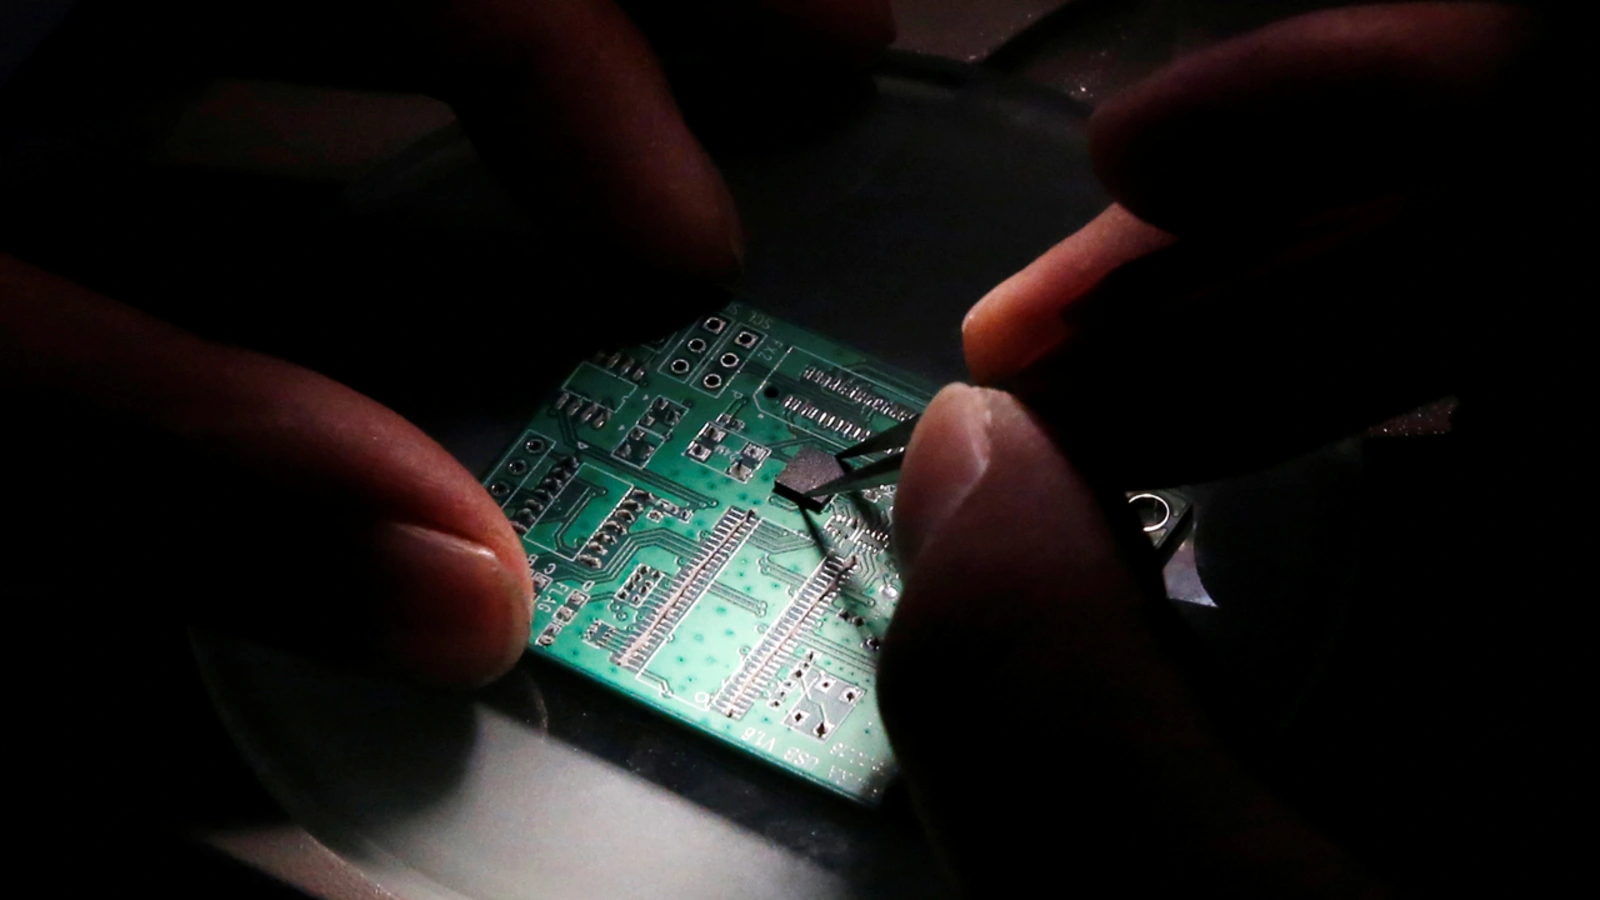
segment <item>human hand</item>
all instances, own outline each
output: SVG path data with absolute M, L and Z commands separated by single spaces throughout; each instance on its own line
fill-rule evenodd
M 1101 108 L 1090 125 L 1097 168 L 1119 204 L 983 299 L 963 328 L 973 377 L 1022 397 L 955 387 L 936 400 L 908 451 L 895 512 L 908 583 L 883 653 L 884 717 L 920 807 L 955 874 L 976 893 L 1002 893 L 1054 877 L 1091 892 L 1374 895 L 1386 892 L 1359 861 L 1282 803 L 1218 730 L 1212 694 L 1196 690 L 1184 645 L 1173 637 L 1157 572 L 1115 489 L 1196 481 L 1266 465 L 1450 392 L 1479 417 L 1471 423 L 1476 529 L 1454 549 L 1469 565 L 1433 558 L 1427 586 L 1447 597 L 1456 585 L 1494 596 L 1559 596 L 1556 557 L 1532 537 L 1526 463 L 1554 459 L 1551 431 L 1516 439 L 1505 417 L 1554 388 L 1561 354 L 1535 352 L 1570 312 L 1559 290 L 1564 225 L 1555 208 L 1576 170 L 1556 139 L 1563 94 L 1535 50 L 1546 33 L 1532 12 L 1472 3 L 1341 9 L 1288 21 L 1184 59 Z M 1527 877 L 1541 831 L 1511 775 L 1485 774 L 1482 807 L 1450 823 L 1455 845 L 1435 835 L 1411 855 L 1428 871 L 1405 873 L 1419 883 Z M 1535 621 L 1494 644 L 1510 656 L 1482 677 L 1521 698 L 1553 683 L 1533 657 Z M 1455 728 L 1492 720 L 1509 734 L 1544 717 L 1467 692 L 1443 719 Z M 1525 755 L 1474 749 L 1475 762 L 1544 758 L 1530 728 Z M 1368 826 L 1385 811 L 1361 809 L 1345 825 Z
M 11 514 L 30 527 L 8 546 L 7 592 L 51 619 L 72 608 L 103 616 L 104 584 L 72 576 L 89 552 L 126 595 L 160 597 L 139 619 L 173 617 L 246 632 L 318 654 L 392 666 L 420 679 L 454 685 L 480 684 L 509 668 L 525 646 L 531 612 L 530 580 L 521 544 L 476 480 L 426 435 L 383 406 L 307 369 L 199 338 L 15 257 L 0 256 L 0 387 L 13 439 L 3 453 L 10 472 L 77 472 L 69 479 L 29 478 L 12 493 Z M 681 118 L 650 43 L 626 12 L 609 1 L 419 3 L 209 5 L 179 2 L 97 9 L 119 24 L 113 35 L 132 60 L 181 77 L 240 74 L 432 91 L 453 106 L 488 163 L 518 198 L 548 204 L 551 196 L 614 252 L 676 274 L 705 279 L 730 277 L 742 250 L 736 213 L 721 179 Z M 654 20 L 666 45 L 704 54 L 776 52 L 857 63 L 889 40 L 892 26 L 883 3 L 706 2 Z
M 1548 317 L 1562 314 L 1558 272 L 1567 230 L 1559 207 L 1575 166 L 1560 137 L 1565 88 L 1537 49 L 1547 33 L 1532 11 L 1497 4 L 1399 4 L 1329 11 L 1291 19 L 1183 58 L 1103 105 L 1090 121 L 1094 165 L 1118 204 L 983 298 L 964 322 L 964 340 L 973 377 L 1020 394 L 1070 442 L 1074 461 L 1135 487 L 1190 483 L 1275 462 L 1449 393 L 1487 404 L 1545 375 L 1546 356 L 1531 345 L 1548 337 Z M 1482 314 L 1506 307 L 1516 297 L 1516 316 Z
M 1216 732 L 1171 651 L 1160 591 L 1143 535 L 1063 457 L 1047 430 L 1017 399 L 1001 392 L 955 384 L 934 398 L 910 444 L 896 495 L 895 540 L 907 584 L 884 645 L 879 684 L 882 713 L 920 815 L 957 881 L 973 896 L 1011 896 L 1054 881 L 1086 895 L 1156 895 L 1159 890 L 1230 896 L 1379 896 L 1360 864 L 1312 829 L 1250 774 Z

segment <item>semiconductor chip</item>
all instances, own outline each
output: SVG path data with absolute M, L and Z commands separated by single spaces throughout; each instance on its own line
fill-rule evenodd
M 812 446 L 803 446 L 778 475 L 773 492 L 794 502 L 804 509 L 819 513 L 832 497 L 806 497 L 806 493 L 846 474 L 846 469 L 832 454 Z

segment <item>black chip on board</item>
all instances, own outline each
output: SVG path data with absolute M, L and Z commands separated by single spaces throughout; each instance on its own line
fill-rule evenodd
M 821 486 L 846 474 L 844 466 L 831 454 L 811 446 L 803 446 L 777 477 L 773 492 L 794 502 L 804 509 L 819 513 L 825 506 L 832 496 L 806 497 L 805 492 Z

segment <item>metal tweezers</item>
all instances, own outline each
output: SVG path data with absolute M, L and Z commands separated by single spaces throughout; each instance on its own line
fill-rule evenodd
M 921 416 L 914 416 L 836 454 L 834 458 L 840 461 L 881 451 L 890 455 L 849 471 L 845 475 L 805 492 L 806 497 L 819 497 L 843 492 L 856 491 L 891 483 L 897 480 L 904 456 L 903 452 Z

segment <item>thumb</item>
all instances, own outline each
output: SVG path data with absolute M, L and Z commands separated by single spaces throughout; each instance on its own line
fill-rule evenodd
M 1356 893 L 1366 889 L 1360 870 L 1249 777 L 1212 732 L 1150 625 L 1153 607 L 1128 561 L 1133 557 L 1092 490 L 1018 401 L 1003 393 L 957 385 L 935 398 L 909 447 L 896 502 L 896 538 L 908 582 L 884 648 L 879 680 L 885 723 L 921 814 L 952 870 L 967 887 L 998 895 L 1071 872 L 1074 879 L 1132 894 L 1160 888 L 1194 889 L 1197 877 L 1233 894 Z
M 508 670 L 525 646 L 531 614 L 531 583 L 520 543 L 486 491 L 441 447 L 389 409 L 335 382 L 283 361 L 203 340 L 22 262 L 0 254 L 0 405 L 21 438 L 0 445 L 0 464 L 16 474 L 7 496 L 11 513 L 28 526 L 0 552 L 0 597 L 18 580 L 30 614 L 68 616 L 71 631 L 82 633 L 85 621 L 127 620 L 115 598 L 128 593 L 152 600 L 140 608 L 251 635 L 323 656 L 389 664 L 430 682 L 470 686 Z M 87 572 L 114 573 L 115 595 Z

